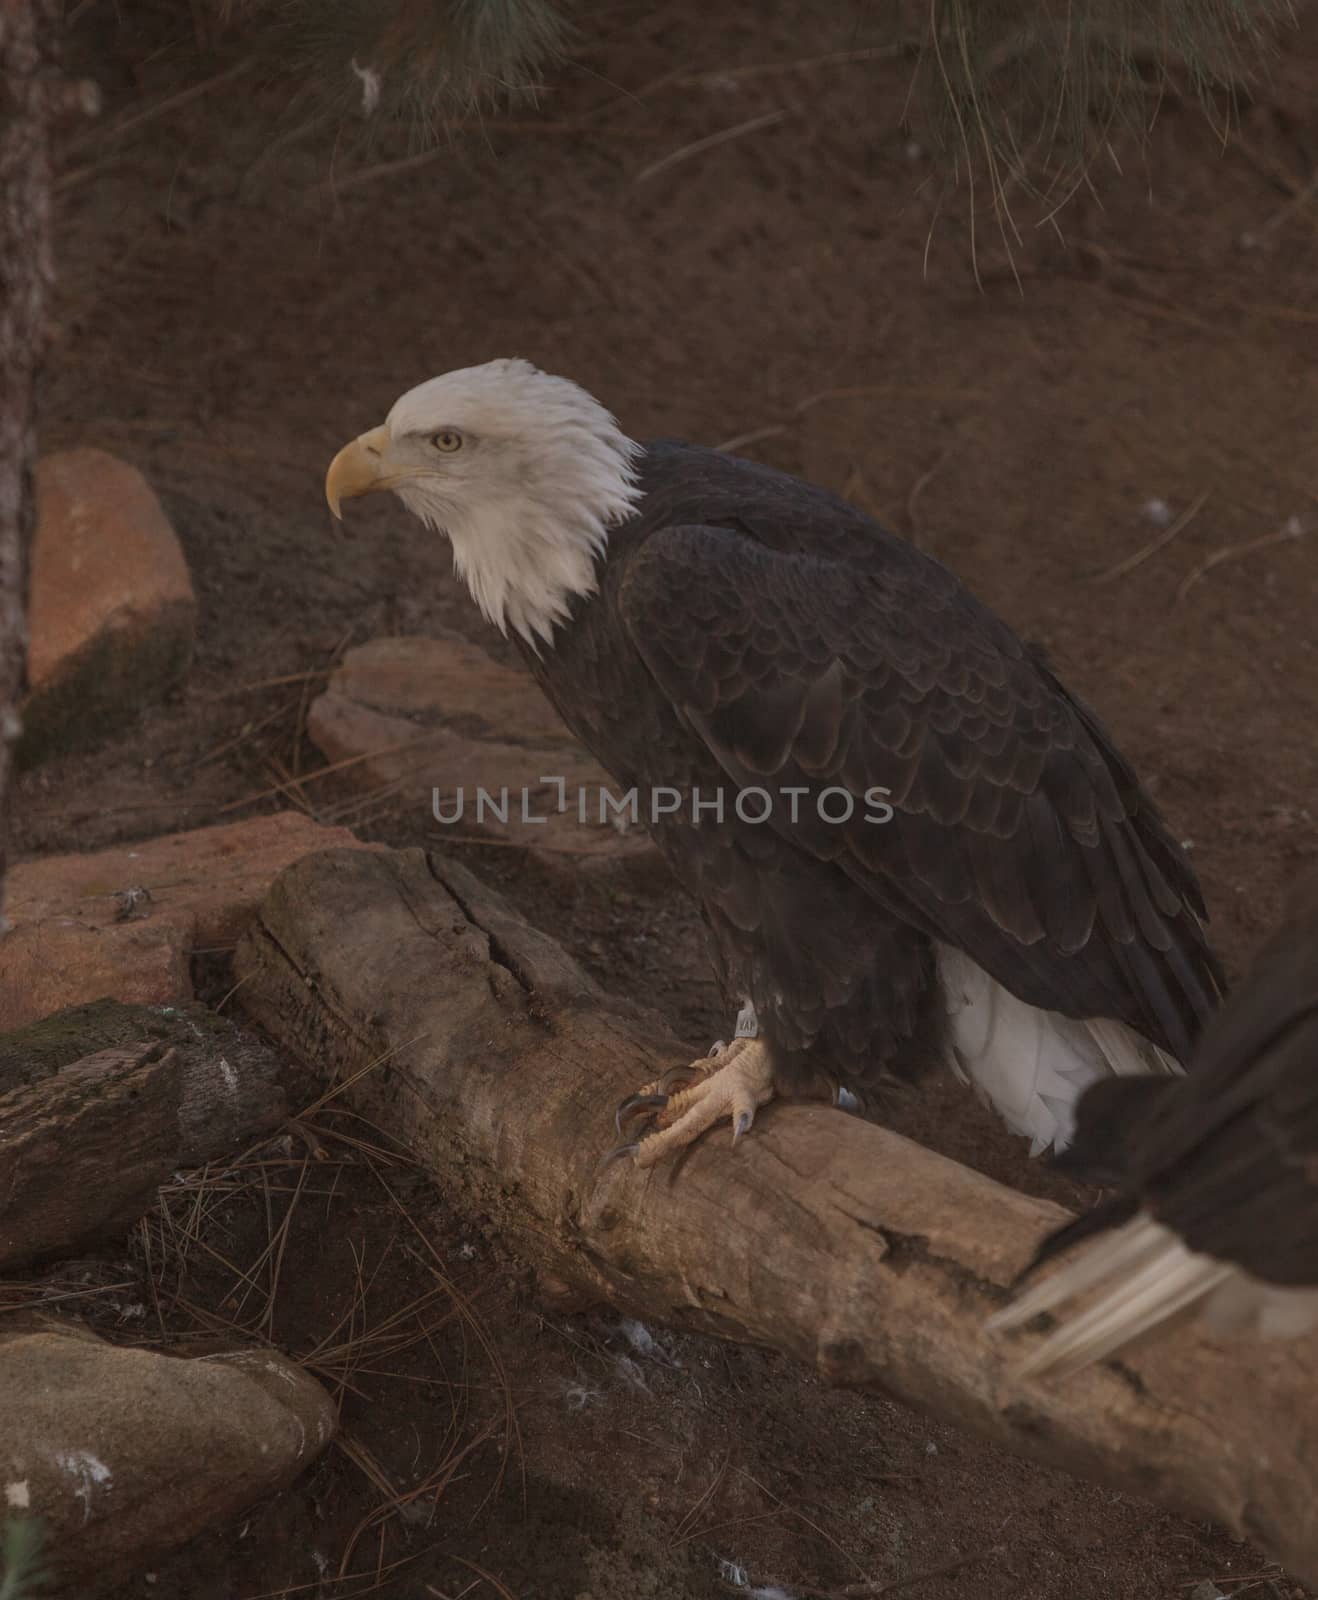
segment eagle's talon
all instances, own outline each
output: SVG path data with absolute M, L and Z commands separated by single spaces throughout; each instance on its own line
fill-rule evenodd
M 615 1162 L 627 1156 L 636 1154 L 639 1150 L 642 1141 L 636 1141 L 619 1146 L 608 1152 L 601 1160 L 599 1164 L 599 1170 L 602 1171 L 610 1166 Z
M 678 1065 L 668 1069 L 656 1080 L 654 1091 L 670 1098 L 676 1093 L 690 1087 L 693 1082 L 709 1073 L 703 1061 L 697 1063 Z
M 710 1067 L 708 1056 L 676 1071 L 692 1080 L 687 1087 L 666 1097 L 654 1120 L 655 1128 L 637 1141 L 636 1165 L 647 1168 L 669 1153 L 689 1145 L 702 1133 L 724 1119 L 731 1120 L 734 1146 L 751 1127 L 756 1109 L 773 1097 L 773 1069 L 764 1042 L 743 1037 L 721 1047 L 717 1066 Z M 636 1107 L 652 1098 L 656 1085 L 649 1085 L 629 1102 Z
M 665 1093 L 640 1091 L 625 1098 L 618 1106 L 615 1113 L 615 1128 L 620 1137 L 624 1134 L 624 1123 L 644 1111 L 661 1110 L 669 1104 L 669 1096 Z

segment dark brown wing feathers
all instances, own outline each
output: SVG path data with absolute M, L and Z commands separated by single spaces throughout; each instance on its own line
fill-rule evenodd
M 1292 1286 L 1318 1284 L 1318 882 L 1318 875 L 1303 885 L 1285 920 L 1204 1033 L 1187 1078 L 1168 1082 L 1150 1099 L 1132 1079 L 1095 1085 L 1079 1101 L 1076 1144 L 1066 1159 L 1090 1177 L 1121 1175 L 1122 1188 L 1113 1201 L 1047 1240 L 1039 1261 L 1143 1208 L 1176 1232 L 1190 1248 L 1236 1264 L 1268 1282 Z
M 618 599 L 623 620 L 660 687 L 734 780 L 741 784 L 839 785 L 855 796 L 886 788 L 898 813 L 890 825 L 796 826 L 791 835 L 801 847 L 839 863 L 881 903 L 925 932 L 959 946 L 1023 1000 L 1074 1015 L 1119 1017 L 1181 1057 L 1216 1000 L 1218 973 L 1199 921 L 1203 907 L 1193 873 L 1129 768 L 1091 712 L 946 570 L 867 523 L 858 557 L 851 511 L 853 558 L 828 559 L 796 549 L 780 527 L 773 549 L 728 526 L 684 525 L 653 531 L 630 558 Z M 809 528 L 796 541 L 814 550 Z

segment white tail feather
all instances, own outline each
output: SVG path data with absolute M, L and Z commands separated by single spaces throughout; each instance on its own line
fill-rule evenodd
M 937 948 L 939 976 L 948 1010 L 950 1063 L 954 1071 L 996 1109 L 1013 1132 L 1030 1137 L 1032 1155 L 1066 1148 L 1074 1134 L 1074 1108 L 1081 1093 L 1093 1082 L 1105 1076 L 1181 1073 L 1181 1065 L 1123 1024 L 1106 1018 L 1080 1021 L 1028 1005 L 1009 992 L 961 951 L 941 944 Z
M 1262 1282 L 1233 1265 L 1190 1250 L 1171 1230 L 1142 1212 L 1127 1224 L 1087 1246 L 1076 1258 L 1019 1296 L 1011 1306 L 991 1319 L 987 1327 L 1001 1332 L 1100 1287 L 1100 1297 L 1045 1338 L 1017 1367 L 1019 1376 L 1066 1375 L 1117 1353 L 1188 1312 L 1196 1312 L 1212 1332 L 1254 1332 L 1265 1336 L 1292 1337 L 1318 1323 L 1318 1290 L 1282 1288 Z

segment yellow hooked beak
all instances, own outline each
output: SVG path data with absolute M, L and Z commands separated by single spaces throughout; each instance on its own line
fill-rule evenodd
M 387 426 L 380 426 L 361 435 L 341 449 L 330 464 L 325 481 L 325 493 L 330 510 L 336 519 L 341 519 L 341 501 L 391 486 L 393 481 L 386 473 L 385 462 L 390 440 Z

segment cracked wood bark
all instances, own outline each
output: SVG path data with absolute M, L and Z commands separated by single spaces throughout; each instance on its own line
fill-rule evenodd
M 172 1048 L 179 1061 L 175 1107 L 177 1126 L 173 1166 L 194 1167 L 230 1156 L 254 1135 L 277 1126 L 288 1114 L 287 1063 L 267 1045 L 198 1001 L 159 1006 L 106 999 L 68 1008 L 0 1036 L 0 1096 L 53 1077 L 90 1056 L 117 1047 L 135 1047 L 155 1042 Z
M 232 1154 L 254 1135 L 276 1126 L 286 1113 L 283 1092 L 272 1076 L 273 1054 L 261 1046 L 208 1048 L 190 1038 L 185 1019 L 178 1019 L 179 1045 L 166 1038 L 122 1038 L 122 1014 L 149 1013 L 152 1007 L 124 1007 L 83 1007 L 119 1038 L 55 1072 L 0 1094 L 0 1272 L 121 1234 L 155 1203 L 157 1189 L 177 1168 Z
M 0 1270 L 56 1253 L 71 1245 L 120 1233 L 150 1206 L 176 1146 L 177 1056 L 157 1043 L 100 1051 L 40 1084 L 0 1097 Z
M 981 1327 L 1043 1232 L 1064 1215 L 1058 1207 L 1023 1196 L 878 1127 L 821 1106 L 771 1106 L 735 1152 L 723 1131 L 702 1143 L 680 1166 L 641 1174 L 621 1163 L 600 1171 L 616 1101 L 657 1070 L 690 1057 L 654 1017 L 602 993 L 565 953 L 457 864 L 413 850 L 387 856 L 335 851 L 302 860 L 278 879 L 237 955 L 242 1003 L 284 1045 L 335 1080 L 368 1069 L 348 1092 L 358 1107 L 420 1154 L 462 1208 L 489 1217 L 512 1245 L 544 1271 L 628 1310 L 687 1330 L 785 1350 L 834 1383 L 875 1387 L 1020 1453 L 1237 1530 L 1310 1579 L 1318 1576 L 1318 1367 L 1314 1342 L 1215 1346 L 1185 1330 L 1122 1367 L 1104 1366 L 1059 1386 L 1017 1382 L 1008 1365 L 1015 1345 L 986 1340 Z

